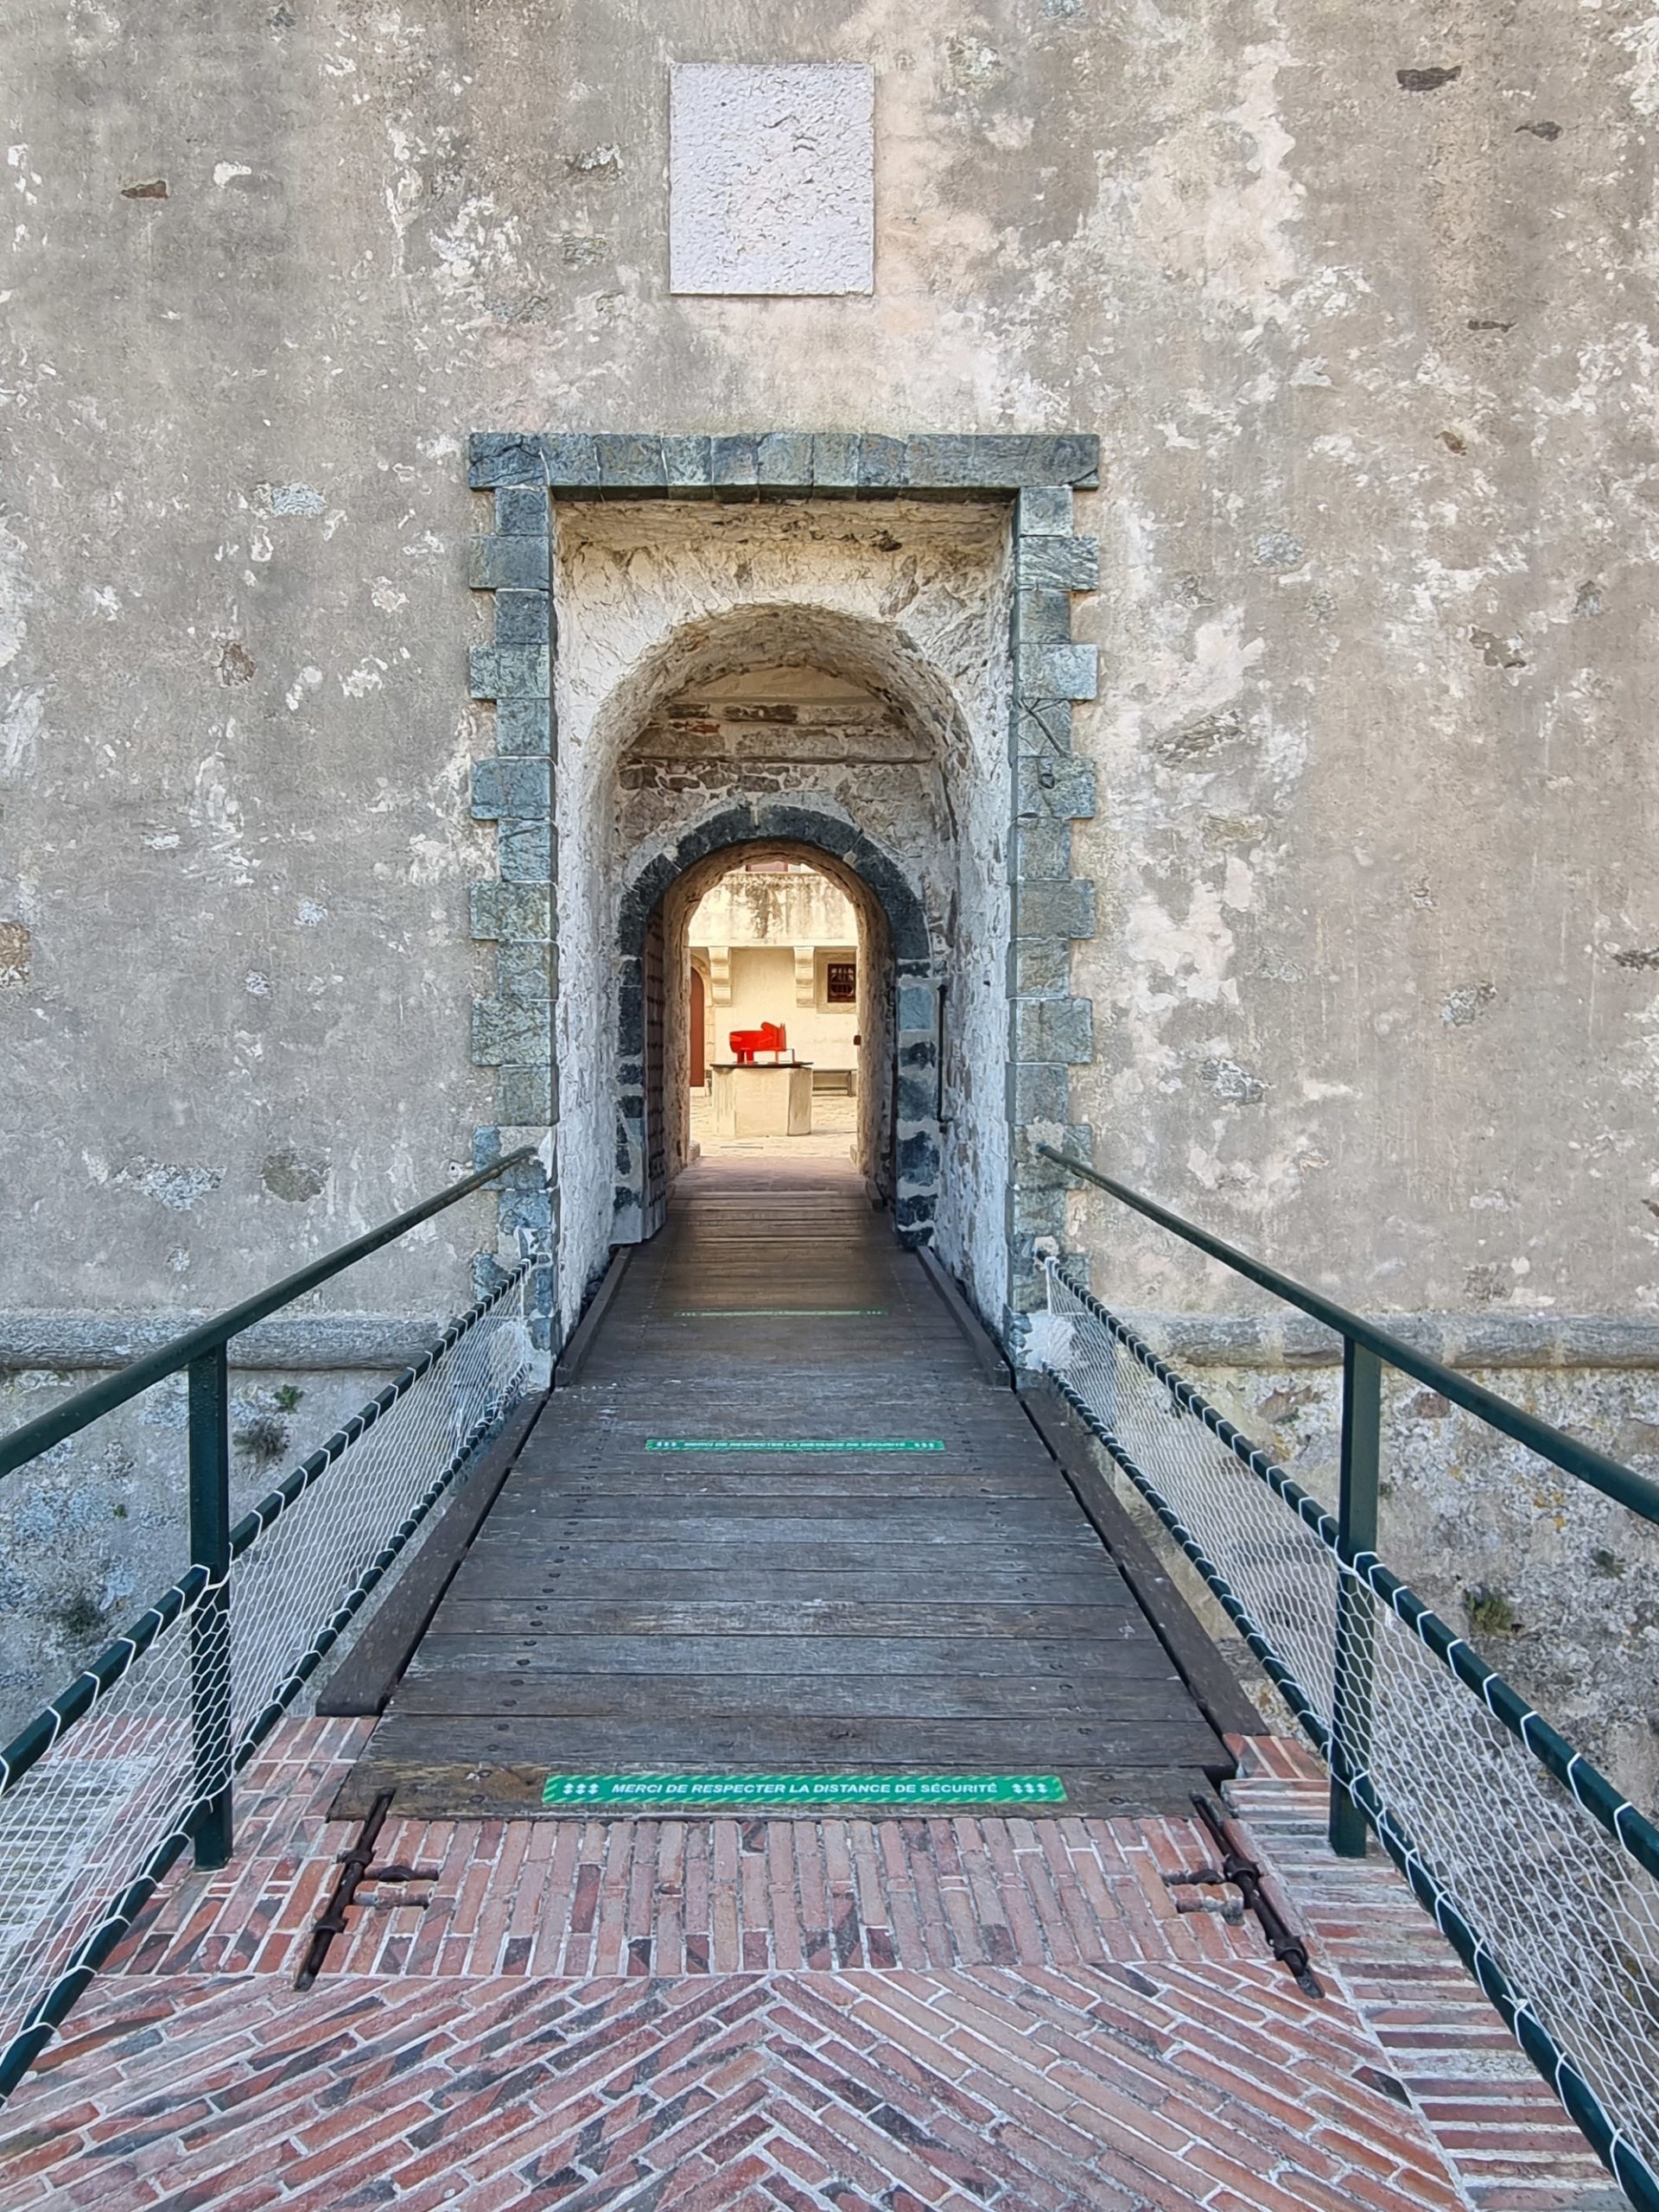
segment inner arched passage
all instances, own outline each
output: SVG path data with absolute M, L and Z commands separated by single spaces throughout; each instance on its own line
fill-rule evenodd
M 661 1226 L 671 1185 L 686 1160 L 690 994 L 687 925 L 702 895 L 734 867 L 755 859 L 804 861 L 842 890 L 857 917 L 860 943 L 858 1024 L 862 1040 L 855 1161 L 891 1212 L 902 1243 L 929 1242 L 936 1224 L 943 1157 L 939 1080 L 939 997 L 923 901 L 894 860 L 842 817 L 799 804 L 750 802 L 721 810 L 645 861 L 624 887 L 619 926 L 617 1179 L 613 1236 L 617 1243 L 639 1242 Z
M 554 664 L 558 1230 L 563 1313 L 573 1319 L 617 1243 L 637 1240 L 655 1209 L 634 1152 L 644 1115 L 643 1042 L 621 995 L 639 985 L 645 922 L 681 867 L 762 836 L 842 861 L 875 893 L 886 927 L 894 929 L 883 885 L 890 870 L 905 885 L 909 950 L 894 944 L 889 969 L 897 1023 L 918 1027 L 919 1068 L 893 1071 L 927 1087 L 930 1145 L 909 1147 L 927 1176 L 912 1177 L 899 1117 L 874 1164 L 892 1185 L 895 1224 L 908 1239 L 927 1232 L 985 1314 L 1000 1316 L 1007 1296 L 1008 1246 L 1012 766 L 1007 629 L 1012 588 L 1007 514 L 975 507 L 814 503 L 691 508 L 616 501 L 559 506 L 555 566 L 560 640 Z M 893 1090 L 862 1067 L 869 1088 Z

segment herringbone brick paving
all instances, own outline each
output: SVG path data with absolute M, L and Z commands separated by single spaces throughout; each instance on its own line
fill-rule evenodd
M 1605 2183 L 1402 1887 L 1384 1866 L 1341 1867 L 1324 1852 L 1318 1773 L 1291 1745 L 1253 1741 L 1236 1795 L 1310 1924 L 1328 1999 L 1310 2003 L 1265 1955 L 1254 1926 L 1176 1910 L 1164 1876 L 1208 1857 L 1198 1831 L 1168 1821 L 997 1821 L 388 1823 L 378 1856 L 440 1867 L 429 1907 L 362 1905 L 313 1992 L 296 1994 L 291 1974 L 347 1831 L 323 1815 L 367 1724 L 305 1721 L 289 1725 L 243 1789 L 245 1854 L 221 1876 L 184 1879 L 149 1916 L 7 2113 L 0 2144 L 0 2207 L 170 2208 L 172 2212 L 314 2212 L 372 2205 L 757 2212 L 1002 2207 L 1002 2212 L 1314 2212 L 1441 2206 L 1520 2212 L 1593 2203 Z
M 1622 2206 L 1625 2201 L 1403 1884 L 1374 1858 L 1363 1864 L 1338 1860 L 1323 1842 L 1326 1787 L 1323 1771 L 1300 1746 L 1281 1738 L 1258 1738 L 1241 1745 L 1241 1774 L 1226 1793 L 1250 1829 L 1260 1858 L 1274 1867 L 1317 1942 L 1323 1962 L 1338 1977 L 1481 2212 L 1554 2212 L 1556 2207 Z

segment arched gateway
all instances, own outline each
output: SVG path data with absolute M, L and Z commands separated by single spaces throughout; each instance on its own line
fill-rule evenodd
M 653 1235 L 661 1224 L 670 1184 L 684 1155 L 685 925 L 700 894 L 734 863 L 753 857 L 808 860 L 849 896 L 864 929 L 860 1020 L 864 1051 L 857 1161 L 880 1196 L 890 1205 L 901 1242 L 924 1243 L 933 1236 L 942 1162 L 940 987 L 921 899 L 896 862 L 843 815 L 803 800 L 725 806 L 641 862 L 623 891 L 618 927 L 618 1122 L 615 1242 L 630 1243 Z
M 503 1256 L 541 1238 L 546 1338 L 560 1341 L 618 1243 L 651 1236 L 686 1143 L 683 1059 L 690 1044 L 684 917 L 696 888 L 747 855 L 794 855 L 831 879 L 855 907 L 867 940 L 858 1008 L 865 1063 L 857 1154 L 906 1242 L 930 1241 L 1001 1335 L 1041 1296 L 1036 1251 L 1064 1227 L 1064 1191 L 1036 1147 L 1059 1136 L 1087 1141 L 1070 1116 L 1070 1070 L 1092 1052 L 1090 1006 L 1071 993 L 1069 941 L 1093 929 L 1092 887 L 1071 876 L 1071 822 L 1094 810 L 1092 772 L 1070 755 L 1071 700 L 1093 695 L 1094 650 L 1071 642 L 1071 594 L 1094 579 L 1093 543 L 1072 536 L 1071 485 L 1094 480 L 1093 442 L 1064 437 L 862 439 L 779 435 L 752 439 L 476 436 L 472 480 L 495 495 L 495 532 L 474 544 L 474 582 L 495 595 L 495 643 L 474 652 L 474 696 L 495 701 L 496 756 L 474 770 L 474 812 L 498 823 L 501 880 L 474 889 L 474 933 L 496 943 L 497 991 L 475 1008 L 474 1058 L 498 1071 L 499 1122 L 481 1147 L 537 1140 L 555 1167 L 550 1192 L 512 1188 L 502 1202 Z

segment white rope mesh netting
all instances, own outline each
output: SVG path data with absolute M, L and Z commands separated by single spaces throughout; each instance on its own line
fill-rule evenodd
M 129 1661 L 125 1673 L 0 1798 L 0 2054 L 19 2032 L 36 2005 L 116 1911 L 123 1892 L 149 1866 L 201 1802 L 224 1787 L 257 1724 L 296 1698 L 322 1632 L 343 1627 L 353 1601 L 399 1532 L 410 1536 L 436 1491 L 524 1391 L 533 1357 L 524 1310 L 529 1270 L 522 1270 L 498 1301 L 469 1315 L 467 1325 L 368 1427 L 348 1423 L 334 1459 L 282 1512 L 264 1501 L 264 1531 L 232 1562 L 228 1639 L 210 1618 L 215 1593 L 203 1590 L 180 1608 L 178 1585 L 158 1609 L 177 1616 Z M 221 1726 L 202 1733 L 202 1714 L 218 1714 Z
M 1370 1681 L 1371 1734 L 1364 1772 L 1396 1833 L 1494 1957 L 1513 1989 L 1588 2082 L 1611 2120 L 1650 2164 L 1659 2166 L 1659 1885 L 1404 1620 L 1341 1561 L 1319 1534 L 1123 1343 L 1052 1262 L 1048 1263 L 1049 1312 L 1034 1316 L 1030 1351 L 1114 1441 L 1232 1591 L 1272 1654 L 1294 1677 L 1319 1723 L 1331 1727 L 1339 1639 L 1353 1678 Z

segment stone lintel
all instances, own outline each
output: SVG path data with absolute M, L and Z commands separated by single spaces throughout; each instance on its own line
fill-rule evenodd
M 1039 490 L 1052 495 L 1046 506 L 1033 505 L 1031 524 L 1059 533 L 1070 529 L 1069 513 L 1062 522 L 1053 494 L 1098 482 L 1099 442 L 1092 435 L 1076 433 L 864 435 L 774 431 L 709 436 L 647 433 L 474 433 L 470 442 L 470 480 L 475 488 L 536 487 L 569 495 L 681 496 L 723 488 L 797 496 L 830 493 L 1016 493 Z

